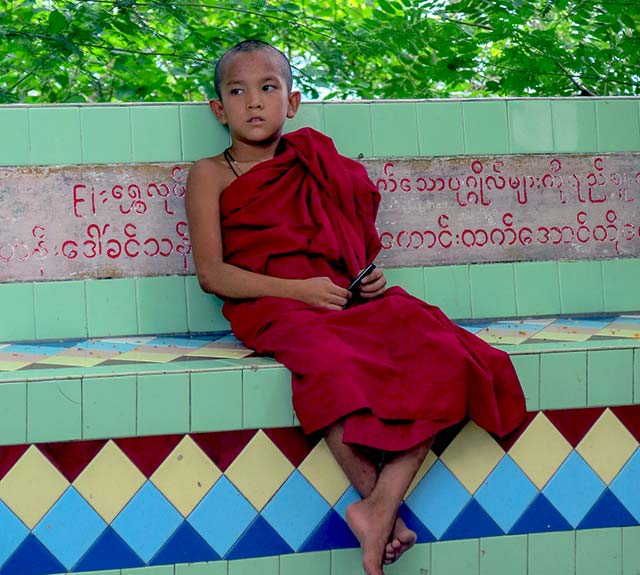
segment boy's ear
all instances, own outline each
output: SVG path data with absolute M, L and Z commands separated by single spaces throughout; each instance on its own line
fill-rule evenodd
M 210 99 L 209 102 L 210 109 L 211 109 L 221 124 L 226 125 L 228 122 L 224 110 L 222 101 L 219 99 Z
M 287 112 L 287 118 L 291 119 L 295 117 L 300 104 L 301 96 L 299 91 L 292 91 L 289 95 L 289 104 Z

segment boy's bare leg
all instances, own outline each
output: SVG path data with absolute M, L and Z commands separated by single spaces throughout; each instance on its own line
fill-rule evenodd
M 395 455 L 379 474 L 377 465 L 360 450 L 342 442 L 343 425 L 341 421 L 326 429 L 325 438 L 329 447 L 340 466 L 363 499 L 363 501 L 350 505 L 347 510 L 347 521 L 361 543 L 363 550 L 363 562 L 367 574 L 382 574 L 381 565 L 383 561 L 388 564 L 394 561 L 415 543 L 416 536 L 397 515 L 397 511 L 406 491 L 428 452 L 431 442 L 426 442 L 408 451 Z M 381 536 L 384 536 L 383 547 L 378 550 Z

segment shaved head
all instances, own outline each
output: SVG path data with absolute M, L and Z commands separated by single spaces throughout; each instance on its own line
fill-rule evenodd
M 218 98 L 222 99 L 222 93 L 221 88 L 228 66 L 236 55 L 240 53 L 247 53 L 261 51 L 270 52 L 277 56 L 280 64 L 280 71 L 290 93 L 293 85 L 292 78 L 292 74 L 290 62 L 284 53 L 278 49 L 263 41 L 250 39 L 240 42 L 224 53 L 222 57 L 217 62 L 214 75 L 214 86 Z

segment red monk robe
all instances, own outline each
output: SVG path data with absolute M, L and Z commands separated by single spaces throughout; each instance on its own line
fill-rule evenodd
M 222 309 L 238 339 L 261 354 L 271 354 L 292 371 L 293 405 L 305 433 L 315 432 L 346 416 L 343 441 L 393 451 L 409 449 L 468 416 L 485 430 L 502 436 L 514 429 L 524 416 L 525 403 L 518 380 L 508 356 L 452 323 L 440 310 L 412 296 L 399 287 L 391 287 L 381 298 L 337 311 L 312 306 L 296 300 L 274 297 L 227 301 Z M 308 128 L 283 136 L 281 153 L 240 176 L 224 190 L 220 202 L 225 262 L 259 273 L 293 280 L 325 275 L 343 288 L 380 252 L 380 242 L 374 225 L 380 197 L 362 165 L 338 154 L 330 138 Z

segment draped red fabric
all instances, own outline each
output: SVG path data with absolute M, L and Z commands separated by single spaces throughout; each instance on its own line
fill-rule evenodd
M 488 431 L 503 436 L 516 427 L 525 414 L 525 401 L 516 375 L 508 356 L 451 322 L 440 310 L 410 295 L 399 287 L 392 287 L 380 298 L 337 311 L 314 307 L 296 300 L 273 297 L 226 301 L 222 309 L 238 339 L 261 354 L 271 354 L 292 371 L 293 406 L 305 432 L 311 434 L 346 416 L 343 441 L 393 451 L 408 449 L 468 417 Z M 281 149 L 274 159 L 260 164 L 238 178 L 224 190 L 220 202 L 225 262 L 256 272 L 291 279 L 326 276 L 343 287 L 378 254 L 381 245 L 374 225 L 380 197 L 361 164 L 339 155 L 329 137 L 307 128 L 283 136 Z

